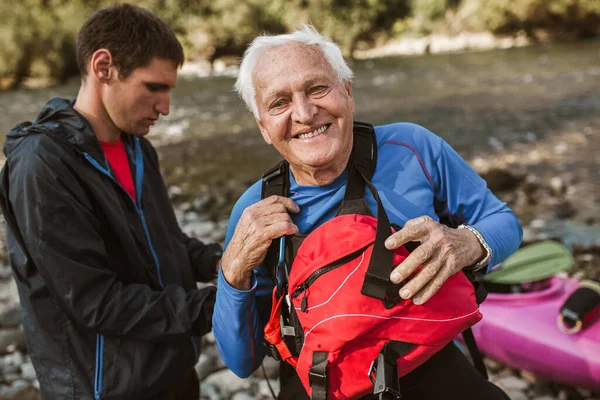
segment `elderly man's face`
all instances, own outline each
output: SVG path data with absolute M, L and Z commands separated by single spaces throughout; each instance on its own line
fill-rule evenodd
M 318 47 L 299 43 L 291 43 L 266 50 L 259 59 L 254 71 L 253 79 L 260 119 L 258 123 L 265 141 L 274 146 L 291 165 L 293 170 L 334 170 L 341 165 L 343 170 L 352 146 L 352 119 L 355 106 L 350 83 L 342 84 Z

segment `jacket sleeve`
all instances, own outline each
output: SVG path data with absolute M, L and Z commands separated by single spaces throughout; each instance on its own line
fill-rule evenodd
M 199 240 L 188 236 L 182 232 L 182 241 L 185 243 L 196 280 L 200 282 L 207 282 L 212 281 L 217 278 L 217 265 L 223 248 L 217 243 L 212 243 L 206 244 Z
M 143 284 L 126 284 L 119 281 L 109 265 L 100 224 L 93 212 L 83 199 L 82 188 L 70 168 L 53 156 L 45 158 L 30 153 L 12 158 L 8 164 L 9 202 L 14 220 L 27 251 L 57 304 L 79 325 L 100 334 L 154 341 L 170 341 L 210 332 L 212 314 L 215 298 L 215 288 L 186 291 L 183 287 L 168 285 L 161 292 Z
M 433 168 L 436 191 L 436 196 L 446 202 L 447 210 L 478 230 L 482 235 L 492 250 L 492 258 L 488 266 L 488 270 L 495 265 L 500 263 L 517 250 L 521 242 L 523 233 L 520 223 L 514 213 L 488 189 L 486 183 L 468 164 L 461 156 L 444 141 L 440 139 L 441 146 L 434 160 L 435 164 Z

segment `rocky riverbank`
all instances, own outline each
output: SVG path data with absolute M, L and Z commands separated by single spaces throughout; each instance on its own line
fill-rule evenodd
M 559 133 L 546 135 L 542 140 L 532 139 L 530 143 L 523 143 L 507 148 L 499 143 L 491 143 L 495 149 L 491 154 L 479 155 L 468 161 L 488 182 L 490 188 L 513 208 L 523 223 L 526 243 L 548 238 L 561 240 L 570 246 L 577 262 L 570 275 L 580 278 L 600 278 L 600 179 L 598 167 L 600 163 L 600 120 L 579 121 Z M 186 172 L 193 172 L 183 158 L 178 169 L 167 166 L 165 175 L 178 218 L 185 232 L 206 241 L 223 241 L 227 222 L 227 211 L 233 202 L 252 181 L 245 176 L 241 182 L 230 170 L 209 189 L 203 185 L 184 184 Z M 7 263 L 4 245 L 2 240 L 0 255 L 0 399 L 39 399 L 38 385 L 33 367 L 28 358 L 19 321 L 17 293 Z M 211 334 L 205 338 L 205 347 L 196 368 L 201 380 L 203 399 L 270 399 L 271 395 L 269 383 L 276 394 L 278 388 L 276 363 L 265 359 L 263 372 L 260 368 L 252 378 L 241 380 L 223 366 Z M 513 370 L 492 360 L 486 360 L 491 373 L 491 379 L 508 392 L 513 400 L 599 400 L 600 396 L 587 390 L 555 384 L 524 371 Z M 228 155 L 214 154 L 221 146 L 216 138 L 207 158 L 228 159 Z M 168 155 L 172 159 L 174 148 L 160 148 L 161 157 Z M 274 154 L 265 149 L 264 157 L 268 165 Z

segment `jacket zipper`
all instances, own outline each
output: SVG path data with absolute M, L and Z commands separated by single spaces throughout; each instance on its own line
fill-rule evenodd
M 140 217 L 145 234 L 156 269 L 160 287 L 164 290 L 164 285 L 162 280 L 158 258 L 154 250 L 144 214 L 141 207 L 143 168 L 141 149 L 138 138 L 136 136 L 135 142 L 136 187 L 137 203 L 133 198 L 118 181 L 114 178 L 109 169 L 102 166 L 92 157 L 87 153 L 82 153 L 85 157 L 94 167 L 107 176 L 130 198 L 139 217 Z M 103 368 L 103 358 L 104 336 L 97 333 L 96 348 L 96 363 L 94 383 L 94 400 L 101 400 Z M 193 338 L 190 338 L 194 351 L 196 361 L 199 356 L 198 348 Z
M 300 284 L 296 288 L 292 294 L 292 298 L 297 298 L 300 294 L 304 293 L 301 303 L 301 311 L 306 312 L 308 308 L 307 299 L 307 292 L 310 286 L 320 277 L 325 274 L 342 266 L 359 257 L 373 242 L 370 243 L 358 250 L 346 256 L 318 269 L 309 275 L 309 277 Z

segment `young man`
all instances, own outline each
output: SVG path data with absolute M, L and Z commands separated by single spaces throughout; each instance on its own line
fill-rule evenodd
M 0 204 L 7 222 L 7 243 L 10 262 L 20 295 L 23 325 L 30 355 L 38 376 L 42 399 L 199 399 L 199 386 L 194 366 L 198 358 L 201 336 L 210 331 L 215 295 L 214 287 L 197 290 L 196 281 L 209 281 L 215 277 L 221 248 L 216 244 L 206 245 L 183 234 L 178 226 L 160 171 L 156 152 L 145 136 L 158 118 L 169 113 L 170 95 L 184 58 L 182 47 L 169 27 L 150 12 L 136 6 L 121 4 L 97 11 L 81 28 L 77 41 L 77 57 L 82 76 L 82 84 L 76 100 L 52 99 L 32 122 L 19 125 L 8 134 L 4 148 L 7 159 L 1 177 Z
M 335 216 L 344 196 L 348 174 L 346 169 L 353 145 L 353 117 L 355 109 L 351 80 L 352 72 L 346 64 L 338 47 L 309 27 L 289 34 L 257 37 L 245 53 L 235 87 L 252 112 L 262 135 L 289 163 L 290 198 L 274 196 L 261 200 L 261 180 L 249 188 L 237 202 L 229 222 L 213 321 L 215 337 L 226 364 L 239 376 L 247 376 L 260 365 L 265 353 L 263 346 L 263 328 L 269 317 L 273 284 L 263 263 L 271 241 L 284 235 L 308 234 Z M 378 149 L 377 166 L 372 179 L 391 222 L 404 227 L 386 240 L 387 249 L 395 249 L 409 241 L 419 241 L 421 245 L 393 270 L 389 279 L 395 284 L 412 275 L 418 266 L 423 266 L 399 292 L 400 297 L 418 304 L 425 304 L 450 277 L 464 269 L 481 270 L 502 261 L 518 248 L 523 233 L 514 214 L 488 190 L 485 183 L 447 143 L 424 128 L 410 123 L 395 123 L 375 128 Z M 454 345 L 449 345 L 400 380 L 402 398 L 408 400 L 458 399 L 462 400 L 505 399 L 504 394 L 480 375 Z M 292 371 L 282 375 L 281 399 L 302 399 L 308 396 Z M 452 229 L 439 223 L 441 217 L 460 221 L 462 229 Z M 372 212 L 378 209 L 375 200 L 369 193 L 365 199 Z

